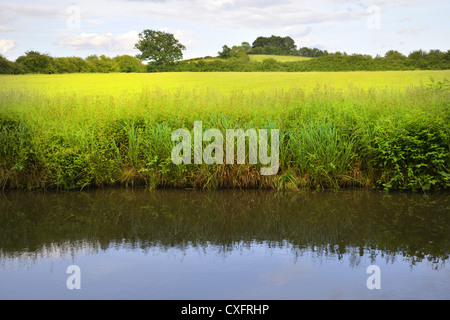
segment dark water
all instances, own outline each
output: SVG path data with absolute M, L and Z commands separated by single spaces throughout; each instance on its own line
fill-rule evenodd
M 314 193 L 285 193 L 254 191 L 220 191 L 216 192 L 119 190 L 114 189 L 80 193 L 36 193 L 10 192 L 0 195 L 0 299 L 306 299 L 450 299 L 450 209 L 449 194 L 390 194 L 368 191 L 350 191 Z M 368 266 L 379 266 L 378 277 L 370 283 L 379 284 L 381 288 L 369 289 L 366 281 L 374 274 L 367 272 Z M 78 278 L 71 283 L 80 283 L 80 289 L 69 290 L 66 279 L 77 274 Z M 79 266 L 79 273 L 66 273 L 70 265 Z

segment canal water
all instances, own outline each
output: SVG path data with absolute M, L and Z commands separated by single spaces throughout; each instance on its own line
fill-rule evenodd
M 84 192 L 7 192 L 0 195 L 0 299 L 92 299 L 213 300 L 218 299 L 249 300 L 260 299 L 289 300 L 312 299 L 450 299 L 450 210 L 449 193 L 417 194 L 369 191 L 309 192 L 283 192 L 248 190 L 201 191 L 107 189 Z

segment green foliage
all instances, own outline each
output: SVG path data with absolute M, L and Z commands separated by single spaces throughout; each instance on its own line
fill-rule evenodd
M 388 51 L 384 57 L 356 54 L 349 55 L 345 53 L 330 53 L 317 49 L 301 48 L 288 56 L 293 58 L 298 57 L 314 57 L 314 58 L 291 61 L 274 58 L 286 53 L 280 51 L 275 53 L 268 51 L 261 47 L 249 48 L 245 42 L 240 46 L 229 47 L 225 45 L 219 55 L 220 59 L 208 58 L 203 58 L 174 62 L 182 57 L 181 51 L 184 47 L 173 38 L 173 48 L 163 55 L 159 53 L 145 66 L 139 59 L 126 55 L 116 57 L 112 59 L 103 55 L 99 56 L 93 55 L 84 59 L 77 57 L 64 57 L 54 58 L 48 55 L 33 51 L 29 51 L 14 62 L 9 61 L 0 55 L 0 74 L 43 73 L 88 73 L 95 72 L 99 73 L 120 72 L 255 72 L 273 71 L 294 72 L 325 71 L 353 71 L 446 70 L 450 70 L 450 51 L 431 50 L 427 52 L 420 50 L 412 52 L 407 57 L 394 50 Z M 262 61 L 269 52 L 276 61 Z M 253 57 L 257 54 L 264 55 L 258 60 L 249 58 L 248 53 Z M 148 47 L 157 51 L 157 45 Z M 138 57 L 143 59 L 143 54 Z
M 26 55 L 19 57 L 14 63 L 0 55 L 0 74 L 44 73 L 48 74 L 55 73 L 61 74 L 68 73 L 107 73 L 116 72 L 133 73 L 146 72 L 147 68 L 139 59 L 126 55 L 118 56 L 111 58 L 104 55 L 93 55 L 89 56 L 85 59 L 78 57 L 60 57 L 54 58 L 46 54 L 42 54 L 35 51 L 28 51 Z
M 118 56 L 114 58 L 113 57 L 113 62 L 117 65 L 118 69 L 119 72 L 132 73 L 136 73 L 145 72 L 146 68 L 139 59 L 133 57 L 128 55 L 121 55 L 123 56 Z
M 432 76 L 430 79 L 430 83 L 427 83 L 426 85 L 427 89 L 431 91 L 444 92 L 449 92 L 450 90 L 450 82 L 448 79 L 444 79 L 440 81 L 436 81 Z
M 249 53 L 250 52 L 252 48 L 250 44 L 247 42 L 242 42 L 240 47 L 247 53 Z
M 15 71 L 15 67 L 14 63 L 13 63 L 0 54 L 0 74 L 12 74 L 16 73 Z
M 163 67 L 176 61 L 182 59 L 183 56 L 182 51 L 186 49 L 172 34 L 161 31 L 149 30 L 147 29 L 139 34 L 139 40 L 134 47 L 142 52 L 137 56 L 140 60 L 153 62 L 157 65 Z
M 53 63 L 57 73 L 69 73 L 90 72 L 95 72 L 95 69 L 88 61 L 78 57 L 62 57 L 58 58 L 55 58 Z
M 450 161 L 448 129 L 448 124 L 443 123 L 442 119 L 430 118 L 430 114 L 405 115 L 400 119 L 387 119 L 379 122 L 375 128 L 372 151 L 374 156 L 373 161 L 375 167 L 381 169 L 381 176 L 377 183 L 387 190 L 395 189 L 402 190 L 424 190 L 422 191 L 445 189 L 450 187 L 449 173 Z
M 310 121 L 304 125 L 299 125 L 299 128 L 289 132 L 289 143 L 287 148 L 287 152 L 292 155 L 291 166 L 301 174 L 308 174 L 312 184 L 319 180 L 323 185 L 323 180 L 330 184 L 337 184 L 338 179 L 346 175 L 353 165 L 353 161 L 356 156 L 355 143 L 353 137 L 345 137 L 336 127 L 331 121 L 320 120 L 316 122 Z
M 225 59 L 225 58 L 229 58 L 230 56 L 230 54 L 231 48 L 230 48 L 226 45 L 225 44 L 222 48 L 222 51 L 218 52 L 219 57 Z
M 24 56 L 17 57 L 16 63 L 22 67 L 26 73 L 40 73 L 49 74 L 56 73 L 56 71 L 53 63 L 54 59 L 50 55 L 46 54 L 42 54 L 36 51 L 27 51 Z
M 296 50 L 296 46 L 294 40 L 290 37 L 284 37 L 276 36 L 272 35 L 271 37 L 259 37 L 253 42 L 252 47 L 253 48 L 249 53 L 254 53 L 253 49 L 257 48 L 261 48 L 259 54 L 283 55 L 287 55 L 294 54 Z
M 86 60 L 91 69 L 95 72 L 102 73 L 117 72 L 119 68 L 118 67 L 113 61 L 114 60 L 104 55 L 99 56 L 95 55 L 91 55 L 86 58 Z
M 348 186 L 377 187 L 389 190 L 406 190 L 421 191 L 449 189 L 450 147 L 449 105 L 447 80 L 433 82 L 428 86 L 410 88 L 406 90 L 378 89 L 363 90 L 356 87 L 344 91 L 329 87 L 318 87 L 309 92 L 294 88 L 254 91 L 250 92 L 236 91 L 229 93 L 213 91 L 145 89 L 112 99 L 108 94 L 88 93 L 73 95 L 54 93 L 48 97 L 44 93 L 34 94 L 29 91 L 0 91 L 0 186 L 7 188 L 39 188 L 80 189 L 92 186 L 125 185 L 144 185 L 150 187 L 197 187 L 336 188 Z M 218 128 L 222 132 L 229 128 L 276 128 L 280 129 L 280 171 L 278 175 L 264 178 L 258 174 L 258 168 L 248 165 L 236 166 L 176 166 L 169 160 L 174 143 L 170 140 L 173 130 L 181 128 L 192 129 L 194 120 L 202 120 L 205 128 Z M 244 62 L 231 57 L 229 61 L 241 67 Z M 266 61 L 265 65 L 272 65 L 274 61 Z
M 421 58 L 417 58 L 413 52 L 408 58 L 395 51 L 389 51 L 385 57 L 379 57 L 373 58 L 369 55 L 364 55 L 358 54 L 348 55 L 345 53 L 328 53 L 312 59 L 295 61 L 283 62 L 278 61 L 264 62 L 253 61 L 245 59 L 246 63 L 237 65 L 227 59 L 218 62 L 217 60 L 205 61 L 200 65 L 183 61 L 178 62 L 163 71 L 190 72 L 209 72 L 226 71 L 237 72 L 241 71 L 246 72 L 278 71 L 289 72 L 330 71 L 369 71 L 408 70 L 446 70 L 450 69 L 450 51 L 445 53 L 436 50 L 432 50 L 427 53 L 421 53 Z M 230 51 L 226 51 L 226 57 L 231 57 L 231 48 Z M 257 54 L 254 47 L 249 54 Z M 258 51 L 258 54 L 267 53 L 263 51 Z
M 240 46 L 233 46 L 230 52 L 229 51 L 229 55 L 231 58 L 235 58 L 244 61 L 248 62 L 250 59 L 247 54 L 244 48 Z
M 327 50 L 323 51 L 317 48 L 313 48 L 303 47 L 301 49 L 300 47 L 296 53 L 296 54 L 303 57 L 320 57 L 328 54 Z
M 404 55 L 399 52 L 394 50 L 390 50 L 385 54 L 385 58 L 395 60 L 404 60 L 407 58 Z

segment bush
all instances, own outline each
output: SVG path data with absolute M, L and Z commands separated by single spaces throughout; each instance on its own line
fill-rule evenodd
M 47 54 L 42 54 L 36 51 L 27 51 L 24 56 L 20 56 L 15 62 L 22 67 L 26 73 L 41 73 L 48 74 L 57 73 L 54 63 L 54 58 Z
M 15 67 L 13 63 L 0 54 L 0 74 L 14 74 L 15 72 Z
M 393 189 L 404 190 L 423 190 L 423 191 L 444 189 L 450 187 L 450 176 L 448 169 L 450 164 L 449 147 L 449 131 L 442 119 L 436 120 L 430 119 L 425 113 L 420 116 L 405 116 L 401 119 L 392 120 L 388 119 L 379 123 L 376 127 L 376 131 L 373 141 L 374 165 L 379 168 L 383 168 L 381 176 L 377 183 L 387 190 Z
M 128 55 L 121 55 L 123 56 L 118 56 L 114 58 L 113 57 L 113 61 L 117 66 L 119 72 L 132 73 L 136 73 L 145 72 L 146 70 L 146 66 L 138 59 Z

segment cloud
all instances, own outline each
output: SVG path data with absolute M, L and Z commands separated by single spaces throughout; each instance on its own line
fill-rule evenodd
M 416 33 L 422 30 L 428 29 L 430 27 L 426 24 L 423 24 L 419 26 L 414 26 L 410 28 L 410 31 L 414 33 Z
M 190 1 L 180 0 L 168 0 L 164 2 L 145 1 L 139 9 L 133 12 L 133 14 L 143 15 L 160 18 L 195 21 L 201 21 L 217 27 L 224 27 L 236 29 L 245 28 L 257 29 L 262 28 L 280 28 L 290 26 L 310 24 L 337 21 L 346 21 L 358 19 L 367 16 L 366 9 L 357 5 L 349 6 L 344 6 L 338 2 L 329 0 L 313 3 L 310 1 L 293 1 L 288 0 L 278 1 L 267 1 L 245 0 L 241 1 L 227 0 L 218 0 L 212 1 L 194 0 Z
M 109 33 L 83 33 L 76 35 L 70 35 L 66 36 L 57 42 L 60 48 L 64 48 L 68 47 L 74 50 L 100 50 L 112 53 L 128 53 L 132 52 L 134 46 L 138 39 L 138 32 L 134 31 L 130 31 L 124 34 L 116 35 Z
M 306 36 L 312 32 L 312 28 L 310 26 L 306 26 L 308 27 L 302 29 L 301 27 L 297 26 L 289 26 L 287 27 L 286 27 L 281 30 L 282 32 L 287 34 L 294 38 L 301 38 L 305 36 Z
M 338 0 L 321 0 L 317 1 L 297 0 L 283 0 L 279 1 L 265 0 L 211 0 L 207 1 L 201 0 L 168 0 L 164 1 L 144 0 L 128 0 L 129 3 L 141 3 L 138 9 L 133 5 L 129 8 L 133 15 L 143 15 L 163 19 L 185 20 L 190 21 L 203 22 L 216 27 L 222 27 L 234 29 L 259 29 L 280 28 L 292 26 L 302 26 L 321 23 L 346 22 L 368 18 L 367 8 L 375 6 L 386 9 L 402 7 L 417 4 L 421 0 L 362 0 L 358 1 Z
M 9 51 L 17 46 L 17 44 L 15 41 L 11 40 L 4 39 L 0 39 L 0 52 L 1 54 L 5 54 L 8 50 Z
M 7 25 L 0 25 L 0 32 L 9 32 L 16 31 L 17 29 L 16 27 L 12 27 Z
M 83 33 L 75 35 L 67 35 L 57 42 L 58 46 L 63 49 L 67 47 L 73 50 L 81 51 L 82 50 L 94 50 L 112 53 L 130 54 L 134 51 L 134 46 L 138 40 L 138 31 L 130 31 L 124 34 L 115 35 L 112 33 Z M 164 28 L 160 31 L 170 32 L 174 34 L 175 38 L 179 40 L 184 46 L 190 46 L 194 43 L 191 38 L 195 33 L 191 30 L 176 30 L 172 32 Z
M 88 19 L 85 21 L 89 24 L 94 25 L 102 25 L 106 23 L 106 21 L 99 19 Z
M 66 14 L 65 10 L 59 8 L 46 6 L 24 5 L 18 5 L 0 4 L 0 23 L 2 23 L 14 21 L 20 18 L 30 18 L 53 19 L 57 19 L 66 18 Z
M 160 28 L 159 31 L 167 32 L 168 33 L 172 33 L 177 40 L 182 44 L 187 47 L 191 46 L 195 43 L 194 42 L 192 38 L 194 35 L 194 31 L 190 30 L 183 30 L 179 29 L 179 30 L 172 31 L 167 28 Z
M 423 25 L 413 26 L 409 28 L 404 28 L 397 30 L 397 33 L 400 34 L 416 34 L 421 31 L 425 30 L 429 28 L 429 25 L 425 24 L 421 24 Z

